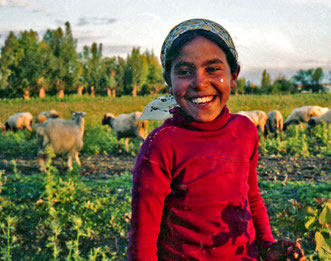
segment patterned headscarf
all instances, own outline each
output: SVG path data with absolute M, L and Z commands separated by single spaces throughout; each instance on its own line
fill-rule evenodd
M 178 37 L 185 33 L 189 31 L 199 30 L 203 30 L 208 31 L 213 33 L 217 36 L 226 44 L 234 58 L 237 62 L 238 55 L 231 37 L 229 33 L 220 25 L 210 20 L 204 19 L 191 19 L 183 22 L 177 25 L 170 31 L 165 40 L 162 46 L 161 51 L 161 62 L 164 71 L 166 67 L 166 61 L 167 55 L 173 44 Z M 169 94 L 159 97 L 151 102 L 144 108 L 142 116 L 141 115 L 140 120 L 164 120 L 171 117 L 169 110 L 178 104 L 171 94 Z

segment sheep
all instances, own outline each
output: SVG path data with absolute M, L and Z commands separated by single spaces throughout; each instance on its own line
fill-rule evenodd
M 1 131 L 5 131 L 5 126 L 0 120 L 0 129 Z
M 17 131 L 18 129 L 22 129 L 27 128 L 32 134 L 33 130 L 31 126 L 31 125 L 33 117 L 31 113 L 29 112 L 19 112 L 10 116 L 5 123 L 5 129 L 6 131 L 10 129 L 10 130 Z
M 121 114 L 116 117 L 111 113 L 106 113 L 102 120 L 102 125 L 108 125 L 113 128 L 117 136 L 118 142 L 119 142 L 121 138 L 125 138 L 125 143 L 126 151 L 128 151 L 128 147 L 129 137 L 137 137 L 142 140 L 146 140 L 147 134 L 148 123 L 146 120 L 140 121 L 139 118 L 142 114 L 141 112 L 137 111 L 129 114 Z
M 328 108 L 324 108 L 316 105 L 312 106 L 311 105 L 309 106 L 305 106 L 294 109 L 284 122 L 284 125 L 283 130 L 287 129 L 289 125 L 294 124 L 299 124 L 302 126 L 303 121 L 304 122 L 308 122 L 309 119 L 314 116 L 319 116 L 323 114 L 329 110 Z
M 55 154 L 59 154 L 68 153 L 68 158 L 67 165 L 70 170 L 73 170 L 72 164 L 72 160 L 74 157 L 79 166 L 82 166 L 79 158 L 78 153 L 83 146 L 84 127 L 86 112 L 71 112 L 71 120 L 57 119 L 48 119 L 47 121 L 37 124 L 36 125 L 36 132 L 39 138 L 38 159 L 41 171 L 45 171 L 45 162 L 47 158 L 47 155 L 45 155 L 44 150 L 49 143 L 53 149 Z
M 324 121 L 328 124 L 330 124 L 331 122 L 331 110 L 329 109 L 328 111 L 323 114 L 319 116 L 312 117 L 309 119 L 307 123 L 307 127 L 309 131 L 318 124 L 320 124 Z
M 283 124 L 283 117 L 280 111 L 276 110 L 274 110 L 269 112 L 268 111 L 267 116 L 268 118 L 265 127 L 265 136 L 267 137 L 269 133 L 275 133 L 275 137 L 277 138 L 279 131 L 282 138 Z
M 236 113 L 239 114 L 246 116 L 255 124 L 255 126 L 261 130 L 262 134 L 264 134 L 265 130 L 265 126 L 268 118 L 267 114 L 264 111 L 260 110 L 255 110 L 251 111 L 240 111 Z
M 40 112 L 36 119 L 36 123 L 40 123 L 47 120 L 48 119 L 54 119 L 59 118 L 59 113 L 55 110 L 52 110 L 48 111 L 44 111 Z

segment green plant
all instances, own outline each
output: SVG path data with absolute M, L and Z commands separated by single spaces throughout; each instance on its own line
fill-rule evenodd
M 0 170 L 0 194 L 1 194 L 3 187 L 7 180 L 7 179 L 8 178 L 4 177 L 5 172 L 4 170 Z
M 308 147 L 306 140 L 306 135 L 299 126 L 290 126 L 288 133 L 287 140 L 286 153 L 295 156 L 309 156 L 309 152 Z
M 315 199 L 320 205 L 314 210 L 312 210 L 313 214 L 312 216 L 307 216 L 305 226 L 309 233 L 313 233 L 316 244 L 316 249 L 315 249 L 318 253 L 320 260 L 331 260 L 331 199 L 327 200 Z
M 17 238 L 14 233 L 15 229 L 15 225 L 17 224 L 18 218 L 16 217 L 7 216 L 5 219 L 5 222 L 0 222 L 0 227 L 3 233 L 2 237 L 6 239 L 6 244 L 2 247 L 0 248 L 0 252 L 2 255 L 2 260 L 12 260 L 12 251 L 16 246 L 17 248 L 18 244 L 16 244 L 17 240 Z

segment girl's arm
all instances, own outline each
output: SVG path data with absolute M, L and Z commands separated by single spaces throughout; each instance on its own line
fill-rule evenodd
M 143 145 L 140 153 L 137 159 L 133 174 L 132 203 L 132 209 L 131 228 L 130 226 L 128 253 L 129 260 L 157 260 L 157 242 L 160 230 L 160 227 L 164 204 L 165 199 L 171 191 L 170 187 L 171 179 L 170 173 L 161 167 L 162 163 L 162 160 L 158 161 L 158 157 L 162 157 L 161 153 L 149 151 L 152 149 Z M 148 155 L 154 155 L 151 157 Z
M 252 214 L 253 221 L 256 233 L 256 242 L 259 247 L 267 247 L 275 242 L 275 241 L 272 235 L 270 226 L 269 219 L 266 208 L 263 202 L 263 198 L 261 196 L 260 190 L 258 186 L 257 176 L 256 169 L 258 161 L 258 145 L 259 147 L 258 136 L 256 132 L 256 139 L 254 150 L 250 162 L 249 178 L 248 182 L 250 187 L 248 195 L 249 202 Z

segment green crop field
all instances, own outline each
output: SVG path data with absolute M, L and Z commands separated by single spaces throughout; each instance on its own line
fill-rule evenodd
M 36 164 L 37 142 L 35 135 L 25 130 L 16 133 L 8 132 L 0 134 L 0 260 L 126 260 L 126 247 L 128 243 L 128 235 L 130 216 L 132 175 L 128 170 L 119 171 L 113 175 L 88 175 L 75 164 L 73 172 L 65 169 L 65 158 L 60 165 L 55 165 L 56 157 L 49 161 L 46 173 L 40 172 Z M 284 158 L 289 156 L 294 161 L 300 158 L 304 162 L 310 158 L 329 163 L 320 171 L 315 169 L 323 180 L 293 181 L 288 182 L 264 180 L 259 181 L 261 192 L 267 207 L 274 236 L 278 238 L 286 237 L 299 240 L 304 247 L 308 260 L 330 260 L 331 197 L 330 166 L 331 152 L 331 129 L 324 123 L 316 127 L 310 136 L 305 126 L 291 126 L 284 134 L 283 139 L 272 137 L 266 139 L 260 134 L 260 157 Z M 134 158 L 137 154 L 141 143 L 135 139 L 130 140 L 128 152 L 124 152 L 124 141 L 118 144 L 113 130 L 100 124 L 104 113 L 111 112 L 116 115 L 136 111 L 142 111 L 145 105 L 157 96 L 133 97 L 125 96 L 117 98 L 104 97 L 68 96 L 61 100 L 54 98 L 24 100 L 18 99 L 0 99 L 0 123 L 5 121 L 11 114 L 21 111 L 29 111 L 36 117 L 39 112 L 54 109 L 58 111 L 62 117 L 68 119 L 71 111 L 86 111 L 86 129 L 84 137 L 84 146 L 80 154 L 84 160 L 99 156 L 123 158 L 123 166 L 128 157 Z M 297 95 L 274 96 L 258 95 L 231 96 L 228 105 L 231 112 L 260 109 L 266 112 L 276 109 L 286 118 L 294 108 L 307 105 L 318 105 L 331 108 L 331 94 L 301 94 Z M 149 123 L 149 131 L 161 124 L 158 120 Z M 21 162 L 25 162 L 29 167 L 22 167 Z

